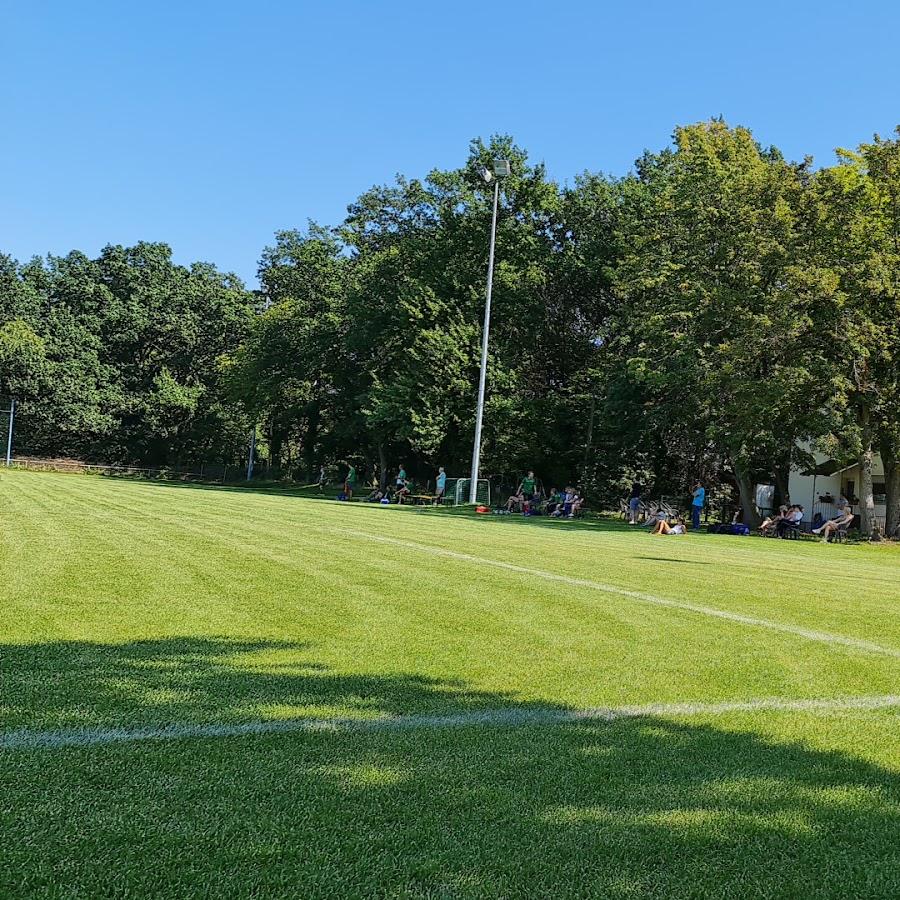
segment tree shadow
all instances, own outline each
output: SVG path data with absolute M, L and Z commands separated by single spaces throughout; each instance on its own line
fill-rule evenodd
M 813 749 L 797 740 L 772 740 L 740 729 L 650 717 L 560 725 L 461 726 L 392 730 L 304 732 L 0 752 L 0 893 L 5 896 L 514 897 L 896 897 L 900 888 L 900 774 L 845 753 Z M 60 643 L 2 647 L 4 704 L 9 706 L 8 677 L 16 667 L 42 722 L 74 707 L 103 722 L 156 721 L 199 721 L 218 708 L 217 721 L 246 713 L 248 700 L 267 708 L 354 709 L 371 715 L 430 710 L 444 713 L 493 706 L 529 709 L 511 697 L 410 675 L 336 675 L 301 644 L 185 638 L 112 645 Z M 191 696 L 165 699 L 174 684 Z
M 637 555 L 630 558 L 655 562 L 663 562 L 683 564 L 694 565 L 710 565 L 710 563 L 704 561 L 673 558 L 645 555 Z
M 49 728 L 105 726 L 134 722 L 153 725 L 177 722 L 256 720 L 270 714 L 393 715 L 430 712 L 455 713 L 515 703 L 513 696 L 474 690 L 459 681 L 430 679 L 414 675 L 359 675 L 340 673 L 312 659 L 308 643 L 279 640 L 238 640 L 210 637 L 181 637 L 111 644 L 72 641 L 0 646 L 0 668 L 4 698 L 0 713 L 0 726 Z

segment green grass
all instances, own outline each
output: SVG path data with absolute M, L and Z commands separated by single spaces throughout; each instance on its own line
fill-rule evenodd
M 659 703 L 864 696 L 900 694 L 900 658 L 702 615 L 535 574 L 550 573 L 900 648 L 900 549 L 696 535 L 658 539 L 614 523 L 541 521 L 334 503 L 287 494 L 13 472 L 0 480 L 0 734 L 62 729 L 444 714 L 484 709 L 535 710 Z M 895 707 L 874 711 L 745 711 L 552 724 L 475 725 L 384 730 L 328 730 L 0 751 L 0 896 L 323 897 L 893 897 L 900 895 L 900 715 Z M 535 570 L 529 573 L 433 552 L 434 548 Z

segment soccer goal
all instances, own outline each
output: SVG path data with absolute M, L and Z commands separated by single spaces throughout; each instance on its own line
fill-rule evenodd
M 466 505 L 469 501 L 471 478 L 448 478 L 445 493 L 445 502 L 454 505 Z M 490 485 L 488 479 L 477 479 L 476 502 L 481 505 L 490 506 Z

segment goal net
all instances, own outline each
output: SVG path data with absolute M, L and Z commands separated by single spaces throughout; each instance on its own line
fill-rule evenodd
M 471 480 L 470 478 L 458 478 L 452 479 L 448 478 L 445 493 L 446 501 L 454 505 L 468 505 Z M 481 505 L 490 506 L 490 485 L 488 479 L 477 479 L 476 502 Z

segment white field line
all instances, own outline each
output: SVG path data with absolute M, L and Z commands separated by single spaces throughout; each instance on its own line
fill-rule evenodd
M 628 598 L 642 603 L 683 610 L 740 624 L 794 635 L 811 641 L 850 648 L 856 650 L 888 656 L 900 659 L 900 649 L 880 645 L 873 642 L 733 612 L 714 607 L 657 596 L 591 580 L 572 577 L 412 541 L 373 534 L 369 532 L 343 528 L 332 528 L 328 530 L 371 541 L 395 545 L 448 558 L 469 562 L 579 587 L 583 587 Z
M 568 709 L 508 707 L 439 715 L 415 714 L 360 719 L 311 717 L 226 724 L 195 724 L 187 723 L 135 728 L 117 727 L 47 730 L 25 729 L 0 733 L 0 750 L 15 751 L 88 746 L 147 741 L 229 737 L 306 732 L 344 732 L 395 731 L 474 726 L 487 727 L 509 727 L 535 725 L 550 726 L 578 723 L 605 722 L 634 718 L 711 716 L 760 711 L 820 713 L 847 711 L 868 711 L 900 707 L 900 695 L 869 696 L 797 700 L 770 698 L 741 701 L 662 703 L 605 708 Z

